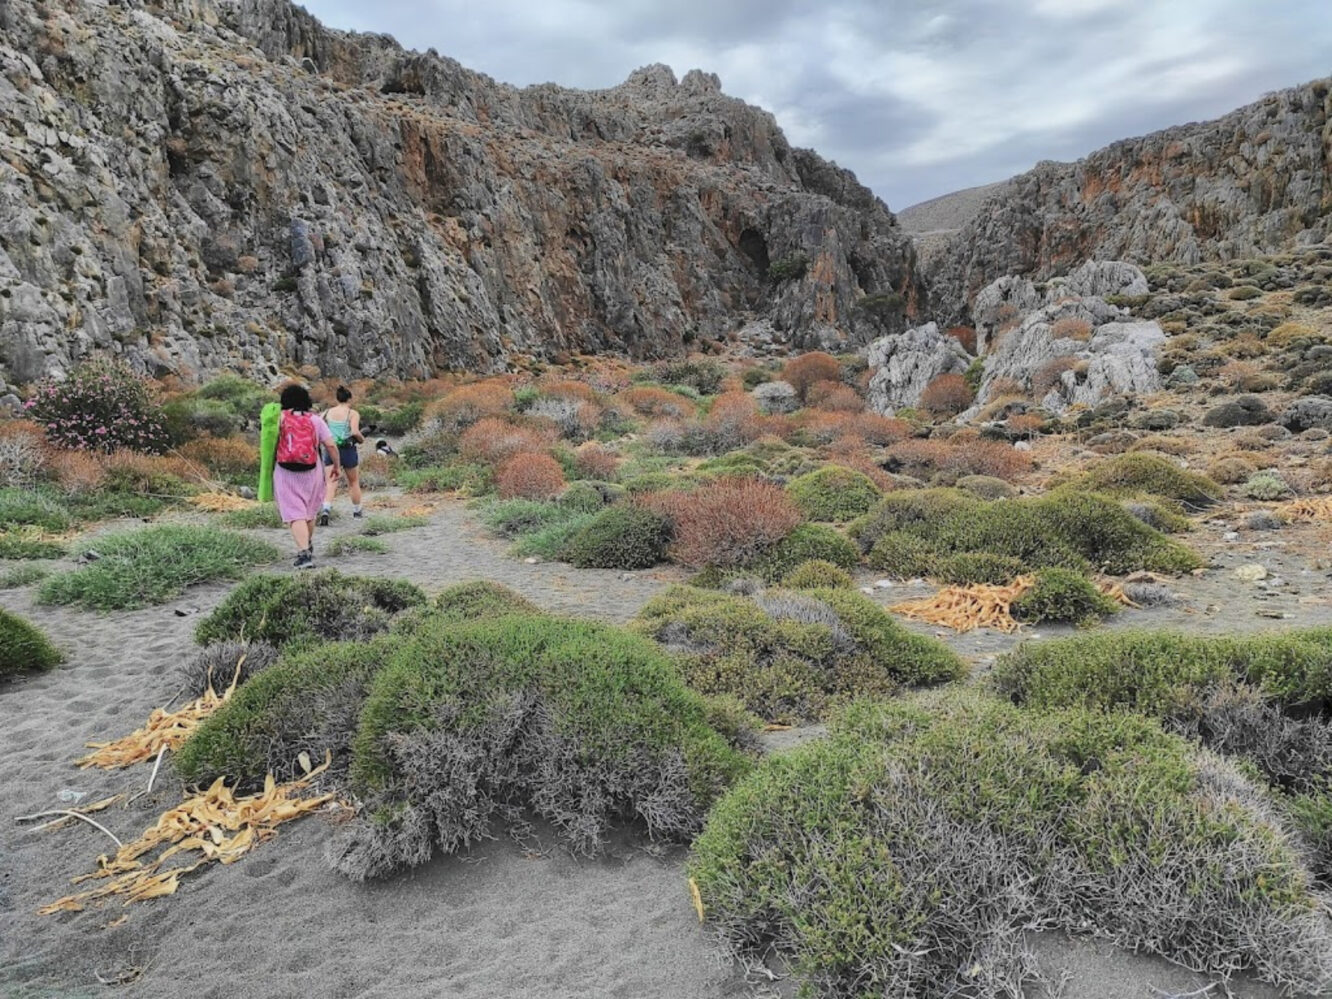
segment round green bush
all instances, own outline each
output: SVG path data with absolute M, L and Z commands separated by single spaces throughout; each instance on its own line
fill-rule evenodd
M 386 629 L 395 613 L 426 604 L 426 596 L 419 588 L 405 581 L 349 576 L 331 570 L 325 571 L 254 576 L 238 585 L 227 598 L 196 627 L 195 640 L 201 646 L 224 641 L 266 642 L 277 648 L 312 641 L 361 640 Z
M 801 524 L 766 552 L 759 561 L 750 565 L 749 569 L 769 582 L 775 582 L 804 562 L 816 560 L 829 562 L 842 569 L 851 569 L 859 563 L 860 554 L 854 543 L 834 528 L 824 524 Z
M 1036 572 L 1034 585 L 1013 603 L 1012 612 L 1015 618 L 1035 624 L 1048 621 L 1073 623 L 1081 625 L 1093 624 L 1118 611 L 1118 605 L 1111 599 L 1102 594 L 1090 580 L 1078 573 L 1066 569 L 1048 568 Z
M 1001 586 L 1012 582 L 1023 570 L 1023 564 L 1020 558 L 986 552 L 961 552 L 939 558 L 935 563 L 931 574 L 945 584 L 962 586 L 980 584 Z
M 882 492 L 869 477 L 857 471 L 836 465 L 829 465 L 793 479 L 786 488 L 789 496 L 810 520 L 826 522 L 845 522 L 865 514 L 882 498 Z
M 770 721 L 795 722 L 819 719 L 833 701 L 850 696 L 887 696 L 906 685 L 944 682 L 961 676 L 966 668 L 944 644 L 909 632 L 878 606 L 854 590 L 830 588 L 801 591 L 767 590 L 749 597 L 677 585 L 646 604 L 633 626 L 673 650 L 688 684 L 706 695 L 729 694 L 743 699 L 747 709 Z
M 22 618 L 0 608 L 0 680 L 8 679 L 24 672 L 51 669 L 63 660 L 63 656 L 40 630 Z
M 622 496 L 624 492 L 622 487 L 608 483 L 591 480 L 579 480 L 571 483 L 558 498 L 557 503 L 562 508 L 582 513 L 591 513 L 599 511 Z
M 495 582 L 480 580 L 450 586 L 439 593 L 433 604 L 433 613 L 449 620 L 463 621 L 497 617 L 511 614 L 538 615 L 542 613 L 538 607 L 509 588 Z
M 561 558 L 580 568 L 641 569 L 656 565 L 664 559 L 671 532 L 669 522 L 659 514 L 628 504 L 619 504 L 607 508 L 595 516 L 567 539 L 559 554 Z
M 1194 507 L 1207 506 L 1221 498 L 1223 491 L 1215 482 L 1205 476 L 1182 469 L 1166 458 L 1144 452 L 1131 452 L 1101 461 L 1090 469 L 1077 483 L 1078 488 L 1118 497 L 1132 496 L 1141 493 L 1172 500 Z
M 853 580 L 849 573 L 832 562 L 821 559 L 812 559 L 801 563 L 785 575 L 781 582 L 784 587 L 792 589 L 848 588 L 853 587 Z
M 1146 718 L 1075 711 L 1037 714 L 967 691 L 950 690 L 888 704 L 861 704 L 832 723 L 832 738 L 768 757 L 717 804 L 688 864 L 708 922 L 742 954 L 762 961 L 775 945 L 811 994 L 829 997 L 1003 995 L 1029 972 L 1023 926 L 1098 936 L 1137 951 L 1157 954 L 1223 978 L 1246 970 L 1294 992 L 1318 994 L 1332 973 L 1332 932 L 1313 895 L 1299 849 L 1271 813 L 1261 788 Z
M 880 536 L 867 556 L 866 561 L 871 568 L 905 579 L 922 577 L 930 574 L 938 557 L 937 551 L 925 540 L 903 531 L 891 531 Z

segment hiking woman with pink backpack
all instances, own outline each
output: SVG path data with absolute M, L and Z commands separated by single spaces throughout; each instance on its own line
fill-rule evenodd
M 313 538 L 316 521 L 324 499 L 325 475 L 321 450 L 326 450 L 332 464 L 330 475 L 335 479 L 340 473 L 340 463 L 334 437 L 324 420 L 314 413 L 311 396 L 304 386 L 292 384 L 283 389 L 280 398 L 280 413 L 275 421 L 267 418 L 278 414 L 265 413 L 265 427 L 261 434 L 266 460 L 268 447 L 273 448 L 272 490 L 281 519 L 288 525 L 297 548 L 294 564 L 295 569 L 313 568 Z M 276 429 L 276 434 L 269 435 L 269 429 Z M 261 477 L 261 499 L 264 490 Z

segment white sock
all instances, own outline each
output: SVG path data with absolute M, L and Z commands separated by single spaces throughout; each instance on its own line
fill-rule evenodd
M 362 508 L 360 504 L 354 504 L 353 511 L 358 513 L 362 511 Z

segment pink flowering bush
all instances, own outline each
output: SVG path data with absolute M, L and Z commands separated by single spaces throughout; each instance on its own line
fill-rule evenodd
M 157 453 L 163 450 L 168 440 L 158 404 L 148 383 L 121 364 L 99 360 L 84 363 L 62 381 L 49 380 L 39 385 L 34 395 L 25 405 L 28 416 L 45 430 L 47 440 L 54 446 L 70 450 L 112 452 L 122 450 Z

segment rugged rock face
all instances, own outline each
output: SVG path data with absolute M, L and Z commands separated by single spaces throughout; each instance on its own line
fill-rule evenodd
M 141 370 L 186 376 L 247 365 L 259 375 L 308 364 L 329 375 L 422 375 L 441 368 L 497 369 L 515 354 L 608 351 L 656 357 L 729 332 L 746 319 L 766 320 L 795 346 L 863 343 L 905 327 L 923 304 L 911 247 L 885 206 L 844 170 L 789 145 L 769 114 L 721 94 L 717 77 L 694 71 L 678 81 L 665 66 L 639 70 L 623 85 L 598 92 L 506 87 L 438 55 L 405 52 L 389 38 L 331 32 L 285 0 L 0 0 L 0 374 L 17 383 L 62 370 L 93 351 L 120 354 Z
M 917 406 L 924 390 L 934 379 L 944 374 L 960 374 L 966 372 L 971 360 L 956 338 L 940 332 L 936 323 L 929 323 L 924 326 L 881 338 L 870 345 L 867 352 L 868 365 L 873 372 L 869 383 L 868 404 L 873 411 L 891 416 L 897 408 Z
M 1214 121 L 1181 126 L 1115 143 L 1073 164 L 1047 162 L 997 188 L 975 215 L 930 262 L 931 298 L 952 318 L 962 318 L 977 292 L 1002 275 L 1026 275 L 1040 282 L 1090 259 L 1119 259 L 1141 263 L 1235 258 L 1279 251 L 1293 244 L 1317 243 L 1332 233 L 1332 78 L 1276 93 Z

